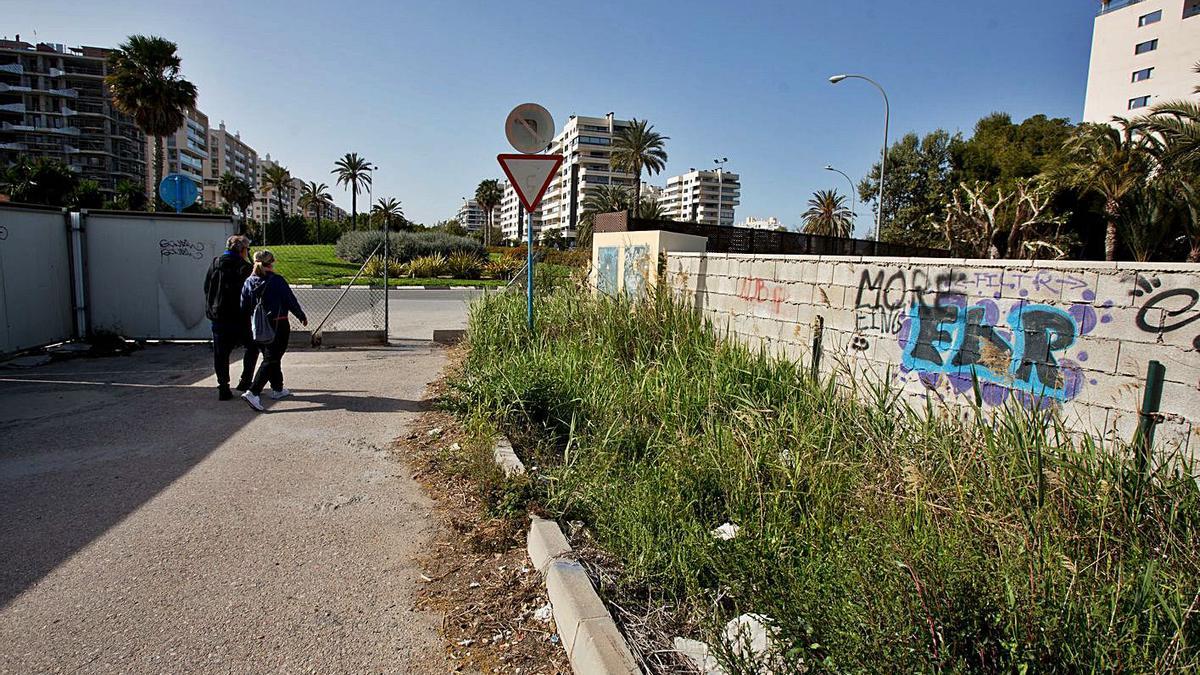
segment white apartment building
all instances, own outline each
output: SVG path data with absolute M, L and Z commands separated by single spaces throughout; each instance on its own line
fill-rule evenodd
M 777 218 L 773 216 L 762 219 L 750 216 L 743 221 L 737 224 L 736 227 L 761 230 L 774 231 L 782 231 L 787 230 L 786 225 Z
M 258 170 L 259 182 L 254 185 L 256 192 L 256 197 L 252 210 L 252 216 L 258 223 L 266 223 L 271 221 L 279 209 L 279 201 L 280 197 L 273 192 L 264 191 L 261 184 L 262 178 L 266 173 L 267 169 L 277 164 L 268 153 L 265 157 L 261 158 L 258 164 Z M 300 187 L 305 183 L 294 176 L 282 197 L 284 213 L 288 215 L 300 213 L 299 203 Z
M 635 181 L 632 174 L 612 169 L 610 158 L 612 141 L 617 132 L 631 123 L 627 120 L 616 120 L 611 112 L 602 117 L 571 116 L 549 147 L 549 154 L 563 154 L 564 160 L 547 190 L 535 219 L 535 235 L 542 229 L 559 229 L 567 240 L 575 238 L 583 203 L 589 191 L 600 185 L 619 185 L 630 189 Z
M 527 221 L 526 211 L 521 204 L 511 183 L 507 179 L 501 181 L 503 195 L 500 204 L 497 208 L 496 225 L 501 230 L 503 239 L 509 241 L 524 241 Z M 534 231 L 535 237 L 539 235 L 541 229 L 540 212 L 534 212 Z
M 665 217 L 673 220 L 694 222 L 713 225 L 733 226 L 735 207 L 740 204 L 740 178 L 738 174 L 722 170 L 697 170 L 692 168 L 687 173 L 669 178 L 659 200 Z
M 231 133 L 227 131 L 224 121 L 221 121 L 218 128 L 208 128 L 208 145 L 209 159 L 206 169 L 203 198 L 207 205 L 222 206 L 224 202 L 219 193 L 219 183 L 221 176 L 228 172 L 246 181 L 256 190 L 259 182 L 258 169 L 258 154 L 254 149 L 240 139 L 240 133 Z
M 487 222 L 486 212 L 475 199 L 465 199 L 457 213 L 456 218 L 463 227 L 470 232 L 481 231 Z M 501 208 L 498 204 L 492 210 L 494 224 L 499 225 L 500 221 Z
M 1145 114 L 1151 106 L 1171 100 L 1200 98 L 1193 91 L 1200 82 L 1200 76 L 1193 72 L 1195 64 L 1200 61 L 1200 0 L 1102 0 L 1099 14 L 1095 19 L 1086 98 L 1083 118 L 1084 122 L 1109 122 L 1115 116 L 1130 118 Z

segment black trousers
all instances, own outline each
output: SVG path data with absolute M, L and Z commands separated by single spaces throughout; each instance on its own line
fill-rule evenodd
M 253 380 L 250 390 L 254 395 L 259 395 L 268 383 L 275 392 L 283 389 L 283 376 L 281 366 L 282 359 L 287 349 L 290 338 L 290 328 L 289 321 L 285 319 L 275 323 L 276 330 L 275 339 L 267 344 L 260 345 L 263 358 L 262 362 Z
M 213 322 L 212 327 L 213 339 L 214 367 L 219 387 L 228 387 L 230 380 L 229 370 L 230 356 L 235 348 L 241 345 L 245 346 L 240 379 L 240 383 L 249 383 L 252 379 L 260 352 L 259 347 L 249 336 L 249 325 Z

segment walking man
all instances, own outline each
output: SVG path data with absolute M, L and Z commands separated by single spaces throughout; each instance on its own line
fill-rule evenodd
M 250 315 L 241 308 L 241 291 L 245 281 L 251 274 L 252 266 L 249 260 L 249 238 L 235 234 L 227 239 L 227 248 L 221 256 L 214 258 L 205 280 L 206 313 L 211 322 L 213 338 L 214 368 L 217 378 L 219 400 L 229 400 L 233 397 L 229 385 L 229 362 L 232 351 L 240 344 L 245 346 L 243 365 L 237 389 L 244 392 L 250 388 L 259 355 L 259 347 L 250 337 Z

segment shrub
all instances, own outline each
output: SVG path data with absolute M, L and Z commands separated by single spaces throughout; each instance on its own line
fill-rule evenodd
M 382 256 L 374 256 L 368 262 L 363 272 L 364 276 L 376 278 L 382 278 L 383 274 Z M 389 278 L 398 278 L 407 275 L 407 270 L 405 265 L 395 260 L 390 260 L 387 267 Z
M 781 672 L 1195 672 L 1200 665 L 1196 588 L 1200 588 L 1200 503 L 1195 460 L 1165 450 L 1142 468 L 1127 445 L 1081 439 L 1051 410 L 1006 408 L 939 414 L 936 407 L 914 409 L 890 384 L 855 382 L 847 373 L 817 381 L 805 365 L 723 338 L 703 316 L 671 299 L 670 290 L 664 287 L 640 303 L 566 290 L 547 292 L 539 300 L 536 332 L 527 332 L 525 297 L 502 293 L 479 300 L 471 309 L 466 363 L 452 383 L 450 404 L 477 420 L 493 420 L 540 470 L 534 500 L 558 519 L 583 521 L 594 541 L 617 561 L 622 577 L 613 586 L 646 590 L 657 605 L 677 605 L 681 616 L 712 616 L 713 627 L 742 612 L 764 613 L 774 625 Z M 709 531 L 727 521 L 741 526 L 736 539 L 717 541 Z
M 495 279 L 507 280 L 511 279 L 516 272 L 521 269 L 523 263 L 521 260 L 505 256 L 503 256 L 488 262 L 483 266 L 483 272 L 485 276 Z
M 458 279 L 475 279 L 479 277 L 483 261 L 480 257 L 471 253 L 463 251 L 457 251 L 448 256 L 446 264 L 446 272 L 451 276 Z
M 432 278 L 440 276 L 446 273 L 447 269 L 447 258 L 439 253 L 434 255 L 422 256 L 413 259 L 407 263 L 409 275 L 414 278 Z
M 407 262 L 415 258 L 437 254 L 446 257 L 456 252 L 467 252 L 479 257 L 484 257 L 485 249 L 481 244 L 469 238 L 449 235 L 443 232 L 430 232 L 395 232 L 389 234 L 389 257 L 400 262 Z M 382 233 L 378 231 L 350 231 L 341 236 L 335 248 L 336 255 L 340 258 L 353 262 L 364 262 L 382 241 Z

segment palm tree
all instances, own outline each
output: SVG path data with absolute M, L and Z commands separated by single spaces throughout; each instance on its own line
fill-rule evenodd
M 403 218 L 403 213 L 400 202 L 393 198 L 380 198 L 372 209 L 372 215 L 383 220 L 385 227 L 385 231 L 390 231 L 392 222 L 394 218 Z
M 629 125 L 619 129 L 612 144 L 611 161 L 614 167 L 634 175 L 634 203 L 641 203 L 641 175 L 644 168 L 650 174 L 656 174 L 663 170 L 668 157 L 665 149 L 665 141 L 670 139 L 652 130 L 654 126 L 645 121 L 634 118 Z
M 485 230 L 483 240 L 484 246 L 490 246 L 493 224 L 493 209 L 502 201 L 503 191 L 498 180 L 494 179 L 484 179 L 478 186 L 475 193 L 475 199 L 478 206 L 483 210 L 485 219 Z
M 162 178 L 166 135 L 176 132 L 185 123 L 187 111 L 195 107 L 197 98 L 197 87 L 180 75 L 181 60 L 176 51 L 176 44 L 161 37 L 132 35 L 109 56 L 110 71 L 105 80 L 117 110 L 131 117 L 143 132 L 156 139 L 154 185 L 155 197 Z
M 846 205 L 846 198 L 842 196 L 835 190 L 821 190 L 815 192 L 813 196 L 808 202 L 809 208 L 802 215 L 804 222 L 803 231 L 810 234 L 838 237 L 850 237 L 853 230 L 853 213 Z
M 126 179 L 122 179 L 115 184 L 114 195 L 114 201 L 117 207 L 124 210 L 139 210 L 143 208 L 146 202 L 146 193 L 143 184 Z
M 361 189 L 372 184 L 372 178 L 371 173 L 376 167 L 356 153 L 348 153 L 335 162 L 335 169 L 330 172 L 337 176 L 337 184 L 350 188 L 352 193 L 352 229 L 356 229 L 357 221 L 357 195 Z
M 263 173 L 261 189 L 266 194 L 275 194 L 278 206 L 278 214 L 281 239 L 281 243 L 285 243 L 283 230 L 285 216 L 283 202 L 284 192 L 291 187 L 292 178 L 287 168 L 279 164 L 269 164 Z M 263 227 L 265 241 L 267 227 L 265 223 Z
M 327 184 L 310 181 L 301 187 L 299 199 L 299 204 L 306 214 L 311 207 L 315 211 L 316 223 L 316 235 L 317 243 L 320 243 L 321 235 L 321 222 L 322 212 L 331 200 Z
M 1114 118 L 1114 124 L 1083 123 L 1079 126 L 1075 135 L 1067 141 L 1065 148 L 1071 161 L 1061 169 L 1063 181 L 1071 187 L 1096 194 L 1105 200 L 1104 210 L 1106 224 L 1105 251 L 1106 261 L 1115 260 L 1118 237 L 1118 223 L 1123 201 L 1130 193 L 1142 186 L 1151 174 L 1155 164 L 1154 156 L 1160 148 L 1158 140 L 1151 134 L 1143 133 L 1137 125 L 1120 118 Z
M 224 207 L 228 212 L 237 211 L 240 215 L 239 227 L 240 231 L 244 231 L 249 208 L 254 199 L 254 190 L 249 182 L 231 172 L 226 171 L 220 178 L 218 182 L 218 192 L 221 198 L 225 202 Z
M 659 200 L 653 197 L 645 197 L 639 203 L 637 216 L 642 219 L 651 220 L 660 220 L 664 219 L 665 214 Z
M 595 216 L 599 214 L 623 211 L 629 209 L 629 192 L 621 185 L 602 184 L 588 189 L 581 204 L 582 212 L 577 232 L 576 245 L 581 247 L 590 246 L 594 225 Z

